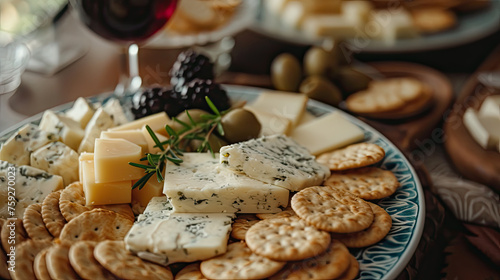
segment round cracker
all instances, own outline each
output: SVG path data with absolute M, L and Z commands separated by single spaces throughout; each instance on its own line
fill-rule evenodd
M 337 171 L 356 168 L 362 167 L 377 163 L 385 157 L 385 150 L 376 144 L 368 143 L 360 143 L 358 144 L 354 144 L 341 149 L 330 152 L 324 153 L 318 156 L 317 161 L 322 164 L 327 166 L 333 171 Z
M 33 267 L 34 273 L 36 277 L 36 279 L 41 280 L 51 280 L 50 275 L 47 268 L 46 260 L 46 256 L 47 252 L 50 248 L 49 246 L 41 251 L 37 254 L 34 260 Z
M 351 255 L 345 245 L 336 240 L 332 240 L 330 245 L 325 252 L 317 256 L 296 262 L 290 262 L 278 273 L 271 278 L 271 280 L 286 279 L 335 279 L 343 274 L 349 267 L 351 260 Z
M 344 190 L 349 192 L 363 199 L 372 200 L 384 198 L 390 196 L 396 191 L 400 184 L 395 176 L 391 171 L 385 170 L 375 167 L 365 167 L 336 173 L 332 173 L 330 177 L 324 182 L 325 185 Z
M 201 263 L 197 262 L 196 263 L 192 263 L 188 265 L 183 268 L 176 274 L 174 279 L 177 280 L 207 280 L 207 279 L 202 273 L 200 269 L 200 264 Z
M 341 234 L 332 234 L 332 238 L 336 239 L 344 243 L 347 247 L 354 248 L 360 248 L 369 246 L 374 244 L 385 238 L 391 228 L 392 224 L 392 220 L 389 214 L 382 208 L 374 203 L 368 202 L 374 214 L 374 219 L 372 224 L 366 229 L 358 232 Z
M 226 253 L 208 260 L 202 261 L 200 265 L 201 273 L 211 279 L 262 279 L 271 276 L 280 270 L 287 262 L 274 261 L 268 258 L 256 254 L 242 242 L 228 244 Z
M 350 255 L 350 263 L 348 268 L 342 275 L 335 279 L 338 280 L 351 280 L 355 279 L 358 275 L 359 271 L 359 263 L 356 258 L 352 255 Z
M 276 213 L 260 213 L 255 215 L 260 219 L 265 220 L 265 219 L 284 218 L 296 216 L 295 212 L 291 208 L 287 207 L 286 209 L 280 212 Z
M 70 221 L 63 229 L 60 236 L 60 240 L 74 242 L 82 240 L 98 241 L 109 240 L 123 240 L 125 236 L 133 225 L 133 221 L 126 217 L 110 210 L 100 209 L 94 209 L 94 210 L 83 213 Z
M 125 243 L 122 241 L 116 241 L 108 240 L 99 243 L 94 250 L 94 256 L 99 263 L 109 271 L 120 278 L 127 279 L 160 279 L 164 280 L 173 279 L 173 276 L 169 268 L 163 267 L 152 263 L 146 262 L 134 255 L 128 250 L 125 247 Z
M 305 259 L 319 254 L 325 251 L 330 242 L 330 236 L 327 232 L 321 231 L 314 227 L 309 225 L 303 220 L 296 217 L 291 217 L 287 218 L 267 219 L 259 222 L 251 227 L 246 234 L 246 238 L 247 246 L 255 253 L 273 260 L 280 261 L 292 261 Z
M 59 201 L 62 190 L 50 193 L 46 196 L 42 203 L 42 208 L 41 212 L 43 221 L 46 227 L 49 232 L 54 237 L 59 237 L 61 231 L 66 223 L 66 221 L 60 211 L 59 205 Z
M 55 244 L 49 248 L 46 254 L 46 264 L 51 279 L 65 280 L 66 279 L 70 280 L 75 279 L 80 279 L 78 275 L 74 270 L 71 265 L 69 261 L 68 255 L 70 247 L 70 243 L 63 243 L 59 244 Z
M 74 182 L 66 187 L 62 192 L 60 197 L 59 204 L 60 210 L 66 221 L 70 222 L 73 219 L 83 213 L 91 210 L 91 208 L 86 205 L 85 199 L 85 195 L 83 190 L 83 186 L 81 182 Z
M 16 242 L 16 266 L 14 271 L 10 271 L 11 277 L 14 279 L 35 279 L 35 276 L 33 268 L 33 263 L 36 255 L 41 251 L 46 248 L 51 246 L 52 242 L 49 240 L 35 240 L 31 239 L 26 241 L 19 245 L 18 246 Z
M 110 205 L 105 205 L 93 206 L 93 209 L 98 208 L 112 211 L 122 215 L 134 221 L 135 217 L 135 216 L 130 205 L 131 204 L 108 204 Z
M 11 252 L 10 247 L 14 245 L 18 246 L 24 241 L 28 239 L 28 236 L 24 228 L 23 223 L 21 219 L 16 218 L 15 220 L 7 220 L 3 226 L 0 233 L 0 237 L 2 246 L 6 252 Z M 11 239 L 9 244 L 9 238 L 11 235 L 11 230 L 15 231 L 14 232 L 14 239 Z M 14 240 L 14 242 L 11 241 Z
M 256 216 L 250 215 L 242 215 L 235 219 L 235 220 L 232 225 L 231 236 L 232 237 L 239 240 L 245 240 L 245 237 L 246 233 L 250 227 L 260 221 Z
M 292 207 L 299 217 L 305 220 L 308 224 L 325 231 L 344 233 L 360 231 L 369 227 L 373 221 L 373 213 L 368 203 L 362 199 L 346 191 L 337 189 L 330 186 L 314 186 L 302 190 L 293 196 L 291 202 Z
M 84 279 L 117 279 L 114 275 L 105 269 L 95 258 L 93 253 L 97 242 L 91 241 L 85 240 L 87 241 L 79 241 L 71 245 L 69 252 L 69 260 L 71 265 L 78 275 Z
M 46 227 L 43 221 L 41 210 L 42 210 L 42 203 L 37 203 L 28 206 L 25 211 L 23 215 L 23 224 L 26 231 L 28 235 L 31 239 L 53 239 L 53 236 L 49 232 Z
M 434 33 L 443 31 L 451 28 L 456 25 L 457 21 L 455 13 L 449 10 L 437 8 L 421 8 L 419 9 L 415 9 L 411 11 L 413 22 L 417 29 L 422 32 L 429 33 Z

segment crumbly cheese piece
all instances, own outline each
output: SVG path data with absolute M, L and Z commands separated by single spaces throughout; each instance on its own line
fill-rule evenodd
M 165 112 L 161 112 L 142 118 L 136 120 L 110 129 L 112 131 L 130 130 L 141 129 L 146 125 L 147 125 L 154 131 L 163 135 L 168 136 L 165 130 L 165 125 L 169 123 L 170 119 Z
M 52 192 L 63 188 L 63 181 L 61 176 L 50 174 L 42 170 L 27 165 L 17 166 L 6 161 L 0 161 L 0 182 L 7 182 L 6 184 L 2 184 L 2 188 L 0 188 L 0 198 L 3 202 L 0 207 L 0 218 L 7 218 L 12 217 L 8 207 L 15 207 L 13 213 L 15 218 L 22 218 L 25 210 L 29 205 L 36 203 L 41 203 L 46 196 Z M 15 188 L 14 196 L 16 202 L 15 206 L 7 204 L 12 200 L 7 199 L 12 191 L 8 186 Z
M 102 108 L 103 108 L 106 113 L 110 115 L 114 122 L 115 126 L 123 125 L 124 124 L 129 122 L 129 121 L 121 105 L 119 100 L 115 98 L 114 98 L 107 101 Z
M 101 132 L 100 138 L 107 139 L 123 139 L 131 142 L 135 144 L 140 146 L 142 148 L 142 152 L 143 154 L 148 152 L 148 143 L 142 131 L 140 130 L 125 130 L 121 131 L 105 131 Z
M 57 140 L 59 138 L 53 133 L 44 131 L 32 124 L 26 124 L 2 144 L 0 148 L 0 160 L 8 161 L 17 165 L 28 165 L 30 161 L 30 154 L 37 149 L 49 143 Z
M 179 262 L 189 262 L 203 260 L 225 253 L 227 248 L 227 243 L 234 214 L 210 213 L 172 213 L 172 207 L 166 197 L 153 198 L 143 214 L 138 217 L 137 221 L 131 229 L 125 238 L 125 242 L 128 249 L 135 253 L 140 257 L 163 265 Z
M 488 96 L 483 102 L 479 111 L 479 115 L 484 116 L 497 117 L 500 121 L 500 95 L 491 95 L 493 96 Z
M 79 180 L 79 165 L 78 161 L 79 155 L 65 144 L 61 142 L 57 141 L 48 144 L 38 149 L 31 154 L 30 166 L 44 170 L 52 174 L 59 175 L 63 178 L 63 182 L 65 186 L 69 185 L 71 183 Z
M 292 122 L 288 119 L 281 116 L 256 109 L 250 106 L 245 106 L 244 108 L 252 112 L 255 116 L 261 125 L 261 129 L 260 136 L 267 136 L 271 135 L 280 134 L 287 135 L 291 131 L 292 127 Z
M 81 162 L 83 179 L 82 180 L 83 188 L 85 195 L 87 205 L 99 205 L 116 204 L 131 203 L 131 187 L 132 185 L 130 180 L 126 181 L 121 181 L 102 183 L 96 183 L 95 179 L 94 160 L 85 160 Z
M 464 114 L 463 119 L 464 124 L 472 136 L 479 145 L 485 149 L 496 149 L 499 144 L 500 140 L 500 119 L 495 117 L 478 115 L 478 113 L 472 108 L 468 108 Z
M 86 126 L 94 114 L 94 109 L 90 103 L 84 98 L 83 97 L 79 97 L 74 103 L 72 107 L 72 108 L 65 112 L 65 116 L 79 123 L 82 129 L 85 129 Z
M 55 140 L 60 140 L 74 150 L 77 151 L 80 144 L 86 132 L 81 128 L 80 123 L 62 115 L 59 115 L 54 112 L 50 110 L 46 110 L 43 115 L 39 127 L 41 129 L 50 133 L 56 134 L 59 138 Z
M 364 139 L 364 133 L 360 128 L 343 117 L 338 112 L 334 112 L 317 118 L 298 127 L 293 130 L 289 136 L 301 145 L 307 148 L 312 155 L 317 155 L 327 151 L 333 150 L 360 141 Z
M 106 130 L 114 126 L 114 122 L 110 115 L 106 113 L 102 107 L 97 109 L 91 119 L 88 123 L 85 129 L 85 135 L 79 146 L 78 151 L 79 153 L 86 152 L 90 152 L 90 153 L 94 152 L 95 139 L 99 138 L 101 132 Z
M 307 95 L 288 92 L 278 91 L 267 91 L 261 93 L 255 101 L 252 104 L 248 105 L 257 110 L 266 112 L 270 113 L 289 119 L 294 127 L 297 124 L 302 116 L 306 108 L 308 99 Z
M 254 179 L 279 186 L 294 191 L 299 191 L 310 186 L 320 185 L 330 174 L 329 169 L 315 161 L 315 157 L 310 154 L 307 149 L 301 146 L 291 139 L 282 135 L 273 135 L 275 136 L 263 137 L 222 147 L 220 151 L 220 161 L 223 166 L 237 172 L 241 172 Z
M 94 156 L 95 166 L 95 181 L 98 183 L 103 183 L 135 180 L 140 179 L 144 174 L 144 170 L 133 166 L 128 163 L 132 162 L 139 163 L 142 156 L 142 151 L 141 147 L 133 143 L 123 139 L 100 139 L 96 139 Z
M 288 205 L 289 191 L 283 188 L 250 178 L 243 174 L 234 172 L 219 166 L 218 153 L 214 159 L 209 153 L 186 153 L 183 157 L 184 162 L 178 166 L 173 164 L 168 164 L 165 171 L 164 192 L 170 200 L 176 212 L 197 212 L 208 213 L 218 212 L 259 213 L 274 213 L 279 212 Z

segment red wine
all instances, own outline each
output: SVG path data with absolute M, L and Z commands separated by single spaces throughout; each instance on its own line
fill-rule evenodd
M 73 0 L 72 3 L 78 12 L 83 22 L 93 31 L 104 38 L 116 41 L 129 42 L 139 42 L 148 38 L 162 28 L 171 17 L 177 4 L 177 0 Z

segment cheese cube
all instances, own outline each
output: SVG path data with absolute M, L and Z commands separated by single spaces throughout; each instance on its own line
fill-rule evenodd
M 340 148 L 353 143 L 358 142 L 364 139 L 364 132 L 359 127 L 343 117 L 337 111 L 320 117 L 296 128 L 291 132 L 290 137 L 298 143 L 306 148 L 314 155 Z
M 288 203 L 289 191 L 283 188 L 256 180 L 224 168 L 218 168 L 219 164 L 218 158 L 214 159 L 209 153 L 185 153 L 183 157 L 184 162 L 179 165 L 168 164 L 165 171 L 164 192 L 170 200 L 176 212 L 195 212 L 204 213 L 225 212 L 232 213 L 236 212 L 243 213 L 275 213 L 286 207 Z
M 130 180 L 126 181 L 120 181 L 104 183 L 96 183 L 95 179 L 94 160 L 82 160 L 83 179 L 82 182 L 86 201 L 86 205 L 97 205 L 116 204 L 131 203 L 131 189 L 132 185 Z
M 286 135 L 290 132 L 292 128 L 292 124 L 290 120 L 281 116 L 256 109 L 251 106 L 245 106 L 245 108 L 253 113 L 261 125 L 261 129 L 260 136 L 267 136 L 271 135 L 280 134 Z
M 139 163 L 142 156 L 142 150 L 140 146 L 122 139 L 96 139 L 94 156 L 95 164 L 95 181 L 98 183 L 103 183 L 135 180 L 140 178 L 145 174 L 143 169 L 135 167 L 129 164 L 129 162 Z
M 148 205 L 143 215 L 139 216 L 125 238 L 125 242 L 127 249 L 135 253 L 140 257 L 153 262 L 163 265 L 180 262 L 190 262 L 208 259 L 226 252 L 231 225 L 234 215 L 230 214 L 212 213 L 172 213 L 171 208 L 166 197 L 152 199 L 151 204 L 156 204 L 153 206 Z
M 372 34 L 367 34 L 375 38 L 383 40 L 388 46 L 394 44 L 397 39 L 404 38 L 413 38 L 418 36 L 418 32 L 414 24 L 411 16 L 406 10 L 402 9 L 390 10 L 382 10 L 372 11 L 371 16 L 371 20 L 378 24 L 379 28 L 379 32 Z
M 84 98 L 83 97 L 79 97 L 74 103 L 72 107 L 72 108 L 65 112 L 65 116 L 79 123 L 82 129 L 85 129 L 86 126 L 92 117 L 95 111 L 91 104 Z
M 361 31 L 362 26 L 354 21 L 349 21 L 342 15 L 332 14 L 334 15 L 324 14 L 318 14 L 316 15 L 307 16 L 304 20 L 302 25 L 302 29 L 304 32 L 306 34 L 317 37 L 331 37 L 340 39 L 356 37 Z
M 163 185 L 164 185 L 163 181 L 158 183 L 157 176 L 155 175 L 149 179 L 142 189 L 136 188 L 132 190 L 132 201 L 134 202 L 138 202 L 141 206 L 146 207 L 152 198 L 155 197 L 164 196 L 163 191 Z
M 96 111 L 91 119 L 88 123 L 85 129 L 85 135 L 78 149 L 78 153 L 86 152 L 90 152 L 90 153 L 94 152 L 95 139 L 99 137 L 102 131 L 103 131 L 114 126 L 114 122 L 110 115 L 105 112 L 102 107 Z
M 132 130 L 141 129 L 146 125 L 147 125 L 154 131 L 163 135 L 168 136 L 165 129 L 165 125 L 169 124 L 170 119 L 165 112 L 161 112 L 142 118 L 138 119 L 134 121 L 109 129 L 113 131 Z
M 30 166 L 44 170 L 52 174 L 59 175 L 63 178 L 63 183 L 65 187 L 71 183 L 79 180 L 79 174 L 78 170 L 79 166 L 79 155 L 74 150 L 70 148 L 62 142 L 52 142 L 40 148 L 31 154 Z
M 479 111 L 480 116 L 488 116 L 495 117 L 499 119 L 500 119 L 500 95 L 491 95 L 493 96 L 488 96 L 483 102 Z
M 156 143 L 154 141 L 146 128 L 147 127 L 143 127 L 141 131 L 145 140 L 147 143 L 148 149 L 148 153 L 155 154 L 161 152 L 161 150 L 159 147 L 155 147 L 156 145 Z M 156 136 L 160 142 L 164 142 L 165 141 L 169 139 L 165 136 L 156 132 L 155 133 Z
M 50 110 L 46 110 L 43 115 L 40 123 L 39 128 L 43 130 L 50 133 L 56 134 L 61 141 L 74 150 L 77 151 L 80 144 L 86 132 L 81 128 L 80 123 L 79 123 L 67 117 L 60 115 L 58 115 L 54 112 Z
M 135 144 L 140 146 L 142 150 L 142 154 L 149 152 L 148 143 L 142 131 L 140 130 L 124 130 L 122 131 L 105 131 L 101 132 L 100 138 L 105 139 L 123 139 L 131 142 Z
M 250 106 L 257 110 L 266 112 L 270 113 L 289 119 L 292 123 L 294 127 L 298 122 L 302 116 L 306 108 L 308 99 L 307 95 L 295 93 L 279 91 L 267 91 L 261 93 L 258 97 Z
M 373 4 L 369 1 L 361 1 L 355 0 L 357 1 L 342 1 L 341 8 L 343 16 L 346 20 L 354 23 L 360 25 L 360 26 L 364 24 L 369 20 L 370 14 L 373 9 Z
M 110 115 L 114 122 L 115 126 L 123 125 L 124 124 L 129 122 L 129 121 L 121 105 L 119 100 L 115 98 L 114 98 L 107 101 L 102 108 L 103 108 L 106 113 Z
M 472 108 L 468 108 L 464 114 L 463 119 L 464 124 L 468 130 L 471 135 L 479 145 L 485 149 L 496 149 L 499 144 L 500 140 L 500 120 L 495 117 L 478 115 L 476 111 Z
M 327 167 L 322 165 L 315 161 L 315 157 L 310 154 L 305 148 L 299 145 L 290 138 L 282 135 L 275 135 L 273 136 L 263 137 L 222 147 L 220 151 L 220 161 L 223 167 L 230 169 L 234 171 L 243 173 L 252 178 L 260 181 L 276 185 L 292 191 L 299 191 L 309 186 L 321 185 L 326 178 L 330 176 L 330 171 Z
M 79 159 L 79 181 L 83 183 L 83 167 L 82 165 L 83 161 L 87 161 L 90 160 L 94 161 L 94 153 L 90 153 L 84 152 L 80 154 Z
M 34 151 L 50 142 L 56 141 L 59 138 L 53 133 L 44 131 L 32 124 L 26 124 L 4 142 L 0 148 L 0 160 L 8 161 L 11 163 L 18 165 L 28 165 L 30 161 L 30 154 Z

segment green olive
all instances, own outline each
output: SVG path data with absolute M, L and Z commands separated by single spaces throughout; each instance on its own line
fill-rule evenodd
M 338 62 L 338 57 L 335 50 L 328 51 L 322 48 L 316 47 L 311 47 L 306 53 L 304 57 L 304 67 L 306 75 L 323 75 L 327 76 L 337 68 Z
M 208 141 L 209 144 L 214 153 L 220 152 L 219 151 L 222 146 L 228 145 L 228 142 L 214 134 L 210 134 Z M 192 152 L 196 152 L 198 148 L 202 144 L 202 140 L 192 140 L 189 146 Z
M 352 67 L 343 67 L 339 69 L 337 78 L 338 84 L 347 95 L 352 93 L 366 89 L 368 85 L 372 80 L 372 78 L 356 69 Z
M 230 143 L 234 143 L 248 140 L 254 138 L 258 137 L 261 129 L 261 125 L 253 113 L 247 110 L 241 108 L 237 108 L 229 112 L 223 116 L 221 121 L 224 132 L 224 138 Z
M 342 99 L 342 95 L 338 87 L 331 82 L 327 79 L 321 76 L 310 76 L 303 81 L 300 86 L 300 91 L 308 96 L 308 97 L 330 105 L 335 106 L 339 104 Z
M 201 121 L 202 119 L 202 115 L 208 114 L 209 113 L 205 111 L 200 109 L 189 109 L 187 110 L 192 119 L 196 122 Z M 188 124 L 191 124 L 191 122 L 186 112 L 187 111 L 183 111 L 174 118 L 178 119 L 178 120 Z M 184 128 L 184 126 L 178 122 L 172 120 L 169 122 L 169 126 L 175 131 L 178 131 Z
M 277 90 L 290 91 L 297 91 L 299 85 L 302 77 L 302 73 L 301 66 L 297 58 L 290 54 L 286 53 L 281 54 L 274 59 L 271 66 L 271 76 L 272 82 L 274 86 Z

